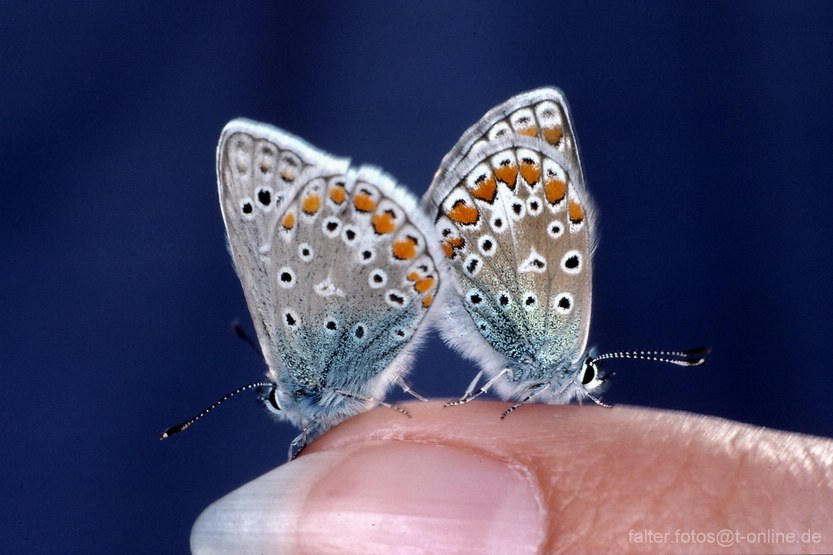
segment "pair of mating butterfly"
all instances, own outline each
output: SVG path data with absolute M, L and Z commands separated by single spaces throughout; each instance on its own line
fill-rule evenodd
M 437 312 L 435 320 L 445 341 L 482 368 L 457 404 L 466 403 L 493 387 L 502 398 L 518 401 L 503 416 L 527 402 L 565 403 L 587 397 L 602 405 L 597 395 L 604 380 L 597 362 L 612 358 L 643 358 L 687 366 L 704 364 L 704 351 L 612 353 L 595 357 L 585 352 L 591 313 L 591 259 L 594 246 L 594 212 L 584 182 L 572 120 L 564 98 L 558 89 L 543 88 L 518 95 L 493 109 L 465 133 L 442 162 L 420 207 L 412 195 L 375 167 L 351 167 L 349 160 L 333 157 L 276 128 L 242 119 L 231 121 L 222 132 L 216 158 L 220 200 L 230 248 L 269 371 L 268 380 L 236 390 L 190 420 L 166 430 L 162 438 L 183 430 L 229 396 L 255 387 L 269 410 L 303 430 L 289 447 L 292 459 L 310 440 L 337 423 L 381 403 L 387 389 L 394 383 L 411 392 L 403 379 L 429 312 Z

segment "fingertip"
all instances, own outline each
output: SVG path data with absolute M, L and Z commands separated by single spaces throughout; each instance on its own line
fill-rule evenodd
M 338 425 L 311 444 L 297 460 L 276 469 L 211 506 L 195 525 L 192 543 L 195 552 L 211 552 L 210 546 L 223 546 L 219 551 L 317 551 L 393 550 L 408 545 L 430 546 L 431 551 L 521 552 L 525 550 L 640 550 L 666 552 L 680 546 L 640 543 L 643 531 L 718 530 L 728 525 L 753 532 L 768 522 L 774 527 L 795 524 L 819 533 L 826 543 L 814 544 L 813 548 L 827 547 L 832 538 L 833 444 L 829 440 L 767 430 L 700 415 L 621 406 L 614 407 L 524 405 L 503 420 L 499 418 L 507 403 L 480 401 L 445 408 L 441 401 L 415 402 L 406 404 L 412 420 L 380 407 Z
M 192 550 L 196 553 L 229 552 L 312 552 L 319 553 L 420 551 L 425 552 L 518 553 L 535 551 L 541 539 L 542 504 L 528 476 L 502 461 L 479 452 L 428 443 L 371 440 L 360 443 L 330 448 L 303 455 L 213 503 L 199 518 L 192 533 Z
M 465 405 L 445 407 L 438 401 L 407 406 L 415 418 L 404 423 L 375 410 L 354 418 L 328 433 L 313 446 L 313 450 L 358 444 L 368 440 L 430 443 L 475 452 L 503 462 L 530 477 L 530 484 L 543 504 L 542 549 L 557 550 L 574 541 L 583 548 L 668 551 L 670 544 L 635 544 L 633 530 L 673 531 L 679 529 L 714 531 L 730 525 L 754 535 L 768 521 L 774 529 L 786 526 L 796 532 L 810 530 L 820 533 L 827 543 L 812 545 L 813 549 L 833 542 L 833 464 L 833 443 L 828 439 L 763 429 L 732 421 L 696 414 L 619 405 L 610 409 L 591 405 L 524 405 L 503 420 L 499 418 L 507 403 L 479 400 Z M 789 544 L 771 544 L 767 548 L 780 549 Z

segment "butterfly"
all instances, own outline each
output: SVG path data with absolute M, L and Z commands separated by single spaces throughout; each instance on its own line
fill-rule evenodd
M 606 377 L 599 367 L 600 361 L 615 358 L 641 358 L 692 367 L 706 362 L 704 349 L 681 351 L 640 351 L 592 355 L 587 347 L 592 305 L 592 260 L 596 242 L 597 213 L 586 187 L 572 116 L 562 92 L 554 88 L 542 88 L 519 94 L 489 111 L 479 122 L 467 130 L 443 160 L 421 203 L 434 224 L 446 263 L 450 266 L 454 291 L 438 321 L 443 339 L 466 357 L 477 362 L 480 370 L 461 399 L 450 405 L 464 404 L 493 388 L 500 397 L 517 401 L 503 416 L 527 402 L 562 403 L 588 398 L 604 406 L 599 397 Z
M 429 312 L 439 292 L 441 278 L 436 262 L 442 258 L 430 223 L 411 194 L 380 170 L 369 166 L 352 167 L 348 159 L 337 158 L 278 128 L 239 118 L 225 125 L 217 150 L 217 171 L 221 209 L 227 232 L 228 247 L 241 282 L 263 356 L 268 367 L 267 380 L 240 387 L 192 419 L 165 431 L 163 438 L 183 430 L 227 398 L 247 389 L 256 389 L 262 402 L 275 416 L 302 429 L 290 446 L 290 458 L 295 458 L 309 441 L 339 422 L 382 403 L 392 383 L 415 395 L 404 380 Z

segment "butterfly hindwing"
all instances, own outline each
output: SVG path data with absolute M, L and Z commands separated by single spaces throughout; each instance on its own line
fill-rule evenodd
M 481 121 L 467 131 L 446 158 L 422 202 L 433 218 L 444 255 L 454 271 L 455 301 L 450 307 L 444 337 L 480 364 L 488 377 L 510 368 L 510 378 L 495 382 L 496 391 L 507 398 L 519 398 L 547 383 L 551 385 L 551 395 L 571 390 L 586 348 L 592 298 L 591 259 L 593 247 L 593 208 L 585 188 L 569 110 L 559 90 L 541 89 L 514 97 L 487 113 Z M 467 332 L 461 333 L 458 322 L 466 322 Z

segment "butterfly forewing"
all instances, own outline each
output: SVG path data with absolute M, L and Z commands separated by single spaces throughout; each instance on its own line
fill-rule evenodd
M 582 188 L 584 182 L 576 137 L 568 105 L 560 90 L 553 88 L 541 88 L 518 95 L 490 110 L 480 121 L 465 132 L 458 142 L 444 158 L 433 181 L 431 194 L 426 196 L 425 201 L 430 201 L 431 197 L 438 196 L 445 197 L 454 180 L 445 175 L 455 172 L 460 163 L 476 148 L 480 147 L 484 142 L 493 141 L 509 135 L 519 135 L 539 138 L 563 155 L 575 174 L 576 185 Z
M 302 184 L 323 176 L 343 175 L 349 169 L 349 161 L 328 156 L 293 136 L 273 127 L 246 120 L 238 119 L 227 124 L 222 133 L 217 152 L 217 167 L 220 202 L 227 233 L 228 244 L 258 335 L 262 351 L 271 365 L 269 345 L 274 345 L 277 320 L 275 298 L 277 284 L 274 278 L 270 252 L 278 225 L 285 209 Z

